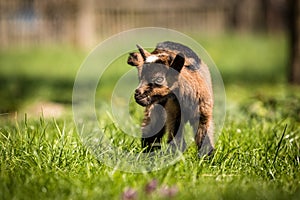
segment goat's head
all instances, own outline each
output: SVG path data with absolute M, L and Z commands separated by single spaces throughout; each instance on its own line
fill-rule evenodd
M 179 73 L 184 65 L 185 61 L 185 56 L 181 53 L 175 54 L 169 54 L 164 52 L 152 54 L 145 50 L 141 46 L 137 45 L 139 53 L 130 53 L 127 63 L 131 65 L 137 67 L 138 71 L 139 80 L 140 82 L 138 87 L 135 91 L 135 99 L 138 104 L 145 106 L 155 103 L 161 103 L 167 99 L 172 93 L 171 86 L 177 81 Z

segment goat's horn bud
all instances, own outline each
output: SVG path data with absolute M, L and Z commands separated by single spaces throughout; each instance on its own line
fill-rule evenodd
M 150 54 L 145 50 L 144 50 L 141 46 L 137 44 L 138 45 L 136 45 L 143 58 L 144 62 L 146 60 L 147 56 L 146 54 Z

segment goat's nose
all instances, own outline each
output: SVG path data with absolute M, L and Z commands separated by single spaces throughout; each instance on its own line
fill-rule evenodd
M 140 95 L 142 92 L 140 88 L 137 88 L 135 91 L 136 96 L 137 95 Z

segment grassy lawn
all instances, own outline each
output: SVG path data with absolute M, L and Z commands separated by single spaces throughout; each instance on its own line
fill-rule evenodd
M 0 115 L 0 199 L 120 199 L 125 195 L 137 199 L 299 199 L 300 192 L 300 88 L 287 85 L 285 75 L 287 56 L 287 45 L 284 36 L 237 36 L 233 35 L 213 38 L 195 37 L 209 53 L 221 71 L 225 83 L 227 98 L 227 114 L 222 133 L 217 141 L 215 155 L 210 158 L 197 158 L 195 146 L 191 146 L 184 154 L 184 158 L 173 165 L 158 171 L 139 173 L 130 173 L 118 171 L 116 167 L 109 167 L 99 160 L 83 144 L 77 133 L 70 109 L 61 118 L 52 118 L 19 116 L 17 120 L 9 118 L 4 114 Z M 37 99 L 60 103 L 70 108 L 72 93 L 73 82 L 80 65 L 87 53 L 69 48 L 54 48 L 20 49 L 0 50 L 0 113 L 9 113 L 20 109 Z M 114 135 L 113 142 L 119 142 L 121 148 L 132 149 L 139 152 L 139 141 L 126 138 L 121 139 L 123 133 L 106 117 L 99 118 L 99 123 L 105 125 L 106 133 Z M 129 68 L 120 58 L 114 65 L 124 65 L 124 70 L 108 72 L 106 78 L 113 82 Z M 108 85 L 100 89 L 96 95 L 102 99 L 109 99 L 112 86 Z M 143 114 L 137 111 L 138 117 Z

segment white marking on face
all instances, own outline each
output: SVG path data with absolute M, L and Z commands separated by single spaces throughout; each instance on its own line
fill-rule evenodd
M 152 55 L 148 57 L 147 57 L 145 62 L 150 63 L 152 63 L 156 61 L 157 59 L 158 61 L 158 57 L 156 55 Z

